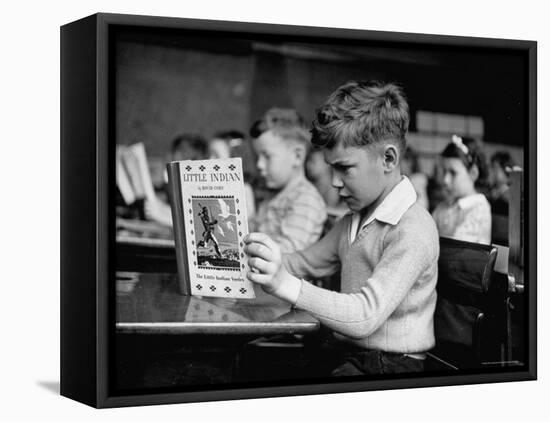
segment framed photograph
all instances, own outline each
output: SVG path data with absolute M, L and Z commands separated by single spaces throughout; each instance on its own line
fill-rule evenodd
M 536 42 L 110 14 L 96 14 L 61 27 L 61 394 L 95 408 L 482 383 L 536 379 L 536 144 Z M 226 170 L 222 163 L 237 163 L 238 172 Z

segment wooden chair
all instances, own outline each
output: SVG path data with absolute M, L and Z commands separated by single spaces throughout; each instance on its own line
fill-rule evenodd
M 437 287 L 438 296 L 434 319 L 436 346 L 429 354 L 428 370 L 478 368 L 499 363 L 506 360 L 505 352 L 507 339 L 509 335 L 507 282 L 495 276 L 493 271 L 497 254 L 497 247 L 441 238 L 440 243 L 439 273 Z

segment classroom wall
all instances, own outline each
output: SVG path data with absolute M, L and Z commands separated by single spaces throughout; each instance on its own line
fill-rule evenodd
M 221 45 L 196 45 L 195 40 L 186 40 L 183 46 L 165 36 L 159 43 L 134 40 L 130 37 L 116 43 L 116 142 L 122 144 L 144 141 L 151 166 L 154 183 L 160 182 L 172 139 L 178 134 L 186 132 L 198 133 L 208 138 L 221 130 L 235 129 L 246 133 L 253 122 L 272 106 L 296 108 L 308 122 L 313 119 L 314 111 L 336 87 L 350 79 L 381 79 L 403 83 L 411 109 L 411 128 L 410 143 L 420 151 L 423 167 L 429 175 L 433 162 L 432 156 L 441 151 L 450 138 L 442 134 L 437 122 L 442 122 L 451 129 L 457 118 L 463 116 L 469 127 L 480 129 L 479 137 L 485 140 L 489 156 L 495 149 L 508 149 L 519 162 L 523 160 L 522 135 L 524 121 L 520 82 L 514 83 L 516 77 L 522 78 L 522 72 L 509 70 L 515 67 L 513 58 L 494 56 L 494 63 L 511 63 L 506 69 L 488 68 L 493 56 L 485 57 L 486 64 L 472 69 L 470 65 L 483 60 L 475 55 L 451 59 L 440 54 L 415 53 L 415 63 L 401 53 L 369 47 L 370 56 L 354 60 L 322 50 L 304 49 L 293 46 L 240 40 Z M 254 174 L 255 166 L 251 160 L 244 160 L 245 171 Z M 438 127 L 424 127 L 433 123 Z
M 251 57 L 233 55 L 213 54 L 198 51 L 137 43 L 124 42 L 117 45 L 116 92 L 116 131 L 117 143 L 126 144 L 143 141 L 150 156 L 165 156 L 169 151 L 173 138 L 180 133 L 189 132 L 210 136 L 216 131 L 229 128 L 242 129 L 249 123 L 248 106 L 250 101 L 253 65 Z
M 314 110 L 334 88 L 352 78 L 361 79 L 383 77 L 383 73 L 349 63 L 334 63 L 311 60 L 303 60 L 263 51 L 248 55 L 225 54 L 132 42 L 122 42 L 117 45 L 116 92 L 116 133 L 117 143 L 128 144 L 139 141 L 145 142 L 149 156 L 165 156 L 172 139 L 180 132 L 194 132 L 209 137 L 219 130 L 236 129 L 246 133 L 253 122 L 272 106 L 295 107 L 309 122 L 313 117 Z

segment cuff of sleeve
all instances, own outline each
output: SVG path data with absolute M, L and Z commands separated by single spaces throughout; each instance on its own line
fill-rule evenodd
M 302 281 L 294 276 L 289 275 L 280 286 L 275 293 L 276 296 L 288 302 L 293 306 L 295 306 L 301 291 L 302 285 Z

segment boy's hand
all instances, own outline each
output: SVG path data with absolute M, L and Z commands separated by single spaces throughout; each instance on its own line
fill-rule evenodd
M 245 245 L 244 250 L 250 257 L 248 263 L 253 271 L 247 273 L 248 280 L 261 285 L 266 292 L 275 295 L 292 303 L 296 302 L 301 286 L 301 281 L 289 274 L 282 264 L 282 255 L 279 245 L 268 236 L 262 233 L 250 233 L 245 239 Z

